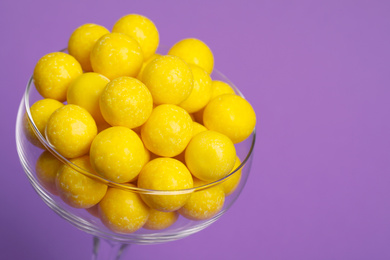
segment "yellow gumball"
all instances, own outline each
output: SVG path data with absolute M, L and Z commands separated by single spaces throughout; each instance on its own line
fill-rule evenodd
M 168 53 L 170 55 L 176 56 L 181 58 L 188 63 L 196 65 L 204 69 L 210 74 L 212 73 L 214 65 L 214 59 L 213 54 L 209 47 L 205 43 L 198 39 L 192 38 L 187 38 L 189 39 L 184 39 L 178 42 L 172 46 Z
M 235 91 L 230 86 L 230 85 L 222 81 L 214 80 L 213 79 L 211 86 L 211 94 L 210 101 L 216 97 L 225 94 L 235 94 Z M 203 116 L 205 107 L 200 110 L 196 112 L 193 114 L 196 121 L 200 123 L 201 124 L 203 124 Z
M 30 110 L 31 116 L 33 120 L 41 135 L 45 137 L 45 129 L 47 122 L 54 111 L 55 111 L 59 108 L 64 106 L 63 103 L 53 99 L 44 99 L 36 102 L 31 106 Z M 32 128 L 26 113 L 24 124 L 27 139 L 33 144 L 43 149 L 43 146 L 37 137 Z
M 36 169 L 36 171 L 37 177 L 45 188 L 50 192 L 55 195 L 58 195 L 58 192 L 55 183 L 56 176 L 59 169 L 62 165 L 61 161 L 60 161 L 49 152 L 48 151 L 44 151 L 40 156 L 37 161 L 35 169 Z
M 146 122 L 141 129 L 141 136 L 144 143 L 148 150 L 160 156 L 171 157 L 178 155 L 184 150 L 192 137 L 193 123 L 188 113 L 183 109 L 175 105 L 164 104 L 156 107 Z
M 145 68 L 149 63 L 157 58 L 161 57 L 161 54 L 156 53 L 152 55 L 152 56 L 145 60 L 142 66 L 138 75 L 137 74 L 137 79 L 141 80 L 142 82 L 142 75 Z
M 197 134 L 202 132 L 207 131 L 207 128 L 200 124 L 196 122 L 193 122 L 193 136 L 196 136 Z
M 51 98 L 60 101 L 65 101 L 66 99 L 67 90 L 71 82 L 76 78 L 83 73 L 81 66 L 77 60 L 72 56 L 68 54 L 60 52 L 55 52 L 43 56 L 38 62 L 35 67 L 33 75 L 34 83 L 37 90 L 44 98 Z
M 111 127 L 99 133 L 93 141 L 91 146 L 90 153 L 91 165 L 99 175 L 108 180 L 120 183 L 128 182 L 134 179 L 140 172 L 145 162 L 145 153 L 144 146 L 141 140 L 135 132 L 125 127 L 115 126 L 117 127 Z
M 230 139 L 224 135 L 217 132 L 208 130 L 200 133 L 193 137 L 187 147 L 185 153 L 185 159 L 187 167 L 193 175 L 199 179 L 206 181 L 214 181 L 223 178 L 231 171 L 234 166 L 236 158 L 236 151 L 234 145 Z
M 216 97 L 225 94 L 235 94 L 235 92 L 233 88 L 228 84 L 222 81 L 214 80 L 212 81 L 211 90 L 211 96 L 210 100 L 211 100 Z
M 112 80 L 118 77 L 125 76 L 136 77 L 141 69 L 144 60 L 141 48 L 136 40 L 124 34 L 118 33 L 111 33 L 105 35 L 98 39 L 93 48 L 90 55 L 91 64 L 94 72 L 102 74 L 111 80 Z
M 235 191 L 239 184 L 241 179 L 242 172 L 242 168 L 238 170 L 230 176 L 222 183 L 221 182 L 221 186 L 225 194 L 225 196 L 229 196 L 230 195 Z M 240 158 L 236 157 L 236 161 L 234 166 L 232 172 L 236 170 L 241 164 Z
M 206 128 L 202 125 L 196 122 L 193 122 L 193 136 L 194 136 L 201 132 L 207 131 L 207 128 Z M 183 152 L 176 156 L 174 158 L 180 161 L 185 164 L 185 149 Z
M 76 58 L 82 67 L 85 72 L 91 72 L 92 68 L 90 60 L 90 54 L 94 45 L 99 38 L 106 34 L 110 33 L 105 27 L 95 24 L 90 23 L 82 25 L 75 30 L 74 30 L 69 39 L 68 44 L 68 50 L 69 54 Z
M 153 100 L 156 105 L 165 104 L 173 104 L 177 105 L 184 101 L 191 93 L 193 86 L 193 76 L 190 67 L 180 58 L 172 56 L 162 56 L 151 61 L 145 68 L 142 74 L 142 80 L 148 88 L 153 96 Z
M 61 198 L 69 205 L 76 208 L 89 208 L 99 203 L 106 193 L 107 189 L 107 185 L 103 183 L 88 177 L 81 173 L 75 170 L 68 165 L 62 165 L 57 174 L 55 182 L 58 191 Z M 91 166 L 87 155 L 82 157 L 70 160 L 72 163 L 89 172 L 96 175 Z
M 50 144 L 63 156 L 69 158 L 74 158 L 79 157 L 88 153 L 91 144 L 97 133 L 96 123 L 92 117 L 85 109 L 75 105 L 69 104 L 58 109 L 52 114 L 47 123 L 46 128 L 46 137 Z
M 192 113 L 196 112 L 206 106 L 210 99 L 211 95 L 211 86 L 212 80 L 208 73 L 203 69 L 195 65 L 190 65 L 192 72 L 194 81 L 193 88 L 190 94 L 187 99 L 182 102 L 179 106 L 185 109 L 187 112 Z
M 149 150 L 145 147 L 144 148 L 145 153 L 145 157 L 144 164 L 142 165 L 146 165 L 146 163 L 148 163 L 151 159 L 151 154 Z
M 193 187 L 193 182 L 192 177 L 186 166 L 178 160 L 171 158 L 157 158 L 147 163 L 143 168 L 140 174 L 139 174 L 137 183 L 139 188 L 155 190 L 164 190 L 168 191 L 185 189 L 189 189 Z M 155 209 L 160 211 L 169 212 L 175 211 L 184 205 L 191 194 L 169 195 L 157 195 L 141 194 L 142 199 L 144 200 L 146 204 Z
M 68 89 L 67 96 L 67 100 L 68 104 L 74 104 L 84 108 L 91 114 L 95 121 L 98 125 L 106 123 L 101 113 L 99 105 L 99 99 L 102 92 L 105 87 L 109 81 L 109 79 L 102 75 L 97 73 L 89 72 L 81 75 L 72 82 Z
M 132 233 L 136 231 L 141 228 L 146 222 L 149 216 L 149 208 L 142 200 L 139 195 L 133 192 L 127 191 L 121 189 L 113 188 L 109 188 L 106 194 L 98 206 L 98 210 L 100 218 L 104 225 L 108 227 L 111 230 L 118 233 Z M 129 187 L 134 185 L 128 184 Z
M 144 146 L 145 155 L 145 159 L 143 165 L 147 165 L 145 164 L 147 163 L 152 159 L 151 156 L 151 152 Z M 141 135 L 142 134 L 138 133 L 137 134 L 141 140 L 142 141 Z
M 121 77 L 113 80 L 107 84 L 100 97 L 100 110 L 105 120 L 112 126 L 125 126 L 129 128 L 135 128 L 144 124 L 152 112 L 153 106 L 153 101 L 151 93 L 145 85 L 140 81 L 134 78 L 128 77 Z
M 149 217 L 147 221 L 143 227 L 146 229 L 153 230 L 160 230 L 168 228 L 176 222 L 179 216 L 178 212 L 174 211 L 175 212 L 164 212 L 153 209 L 152 210 L 151 208 Z
M 218 214 L 222 209 L 224 204 L 225 198 L 225 193 L 219 185 L 192 193 L 190 197 L 184 206 L 178 210 L 181 215 L 191 220 L 206 220 L 211 218 Z M 194 187 L 199 187 L 199 186 L 207 184 L 207 182 L 196 179 L 194 179 Z
M 143 164 L 142 164 L 143 166 L 151 160 L 151 156 L 152 156 L 151 152 L 144 146 L 144 152 L 145 156 Z M 136 176 L 128 182 L 132 183 L 136 183 L 138 179 L 138 175 Z M 138 132 L 137 134 L 142 141 L 140 134 Z
M 138 42 L 141 47 L 145 59 L 148 59 L 151 55 L 155 53 L 159 44 L 159 33 L 156 27 L 152 21 L 146 17 L 141 15 L 135 14 L 130 14 L 122 17 L 115 23 L 113 27 L 112 32 L 117 33 L 123 33 L 133 38 Z
M 56 100 L 50 99 L 44 99 L 36 102 L 31 106 L 30 111 L 33 120 L 39 131 L 43 136 L 45 135 L 44 131 L 48 120 L 53 113 L 59 108 L 63 107 L 65 105 L 64 104 Z
M 210 101 L 204 110 L 203 121 L 206 128 L 222 133 L 230 138 L 235 144 L 245 140 L 253 131 L 256 124 L 256 115 L 251 105 L 242 97 L 232 94 L 226 94 L 217 97 Z

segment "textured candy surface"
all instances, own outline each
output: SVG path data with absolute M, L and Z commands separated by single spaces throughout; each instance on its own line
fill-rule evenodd
M 55 52 L 44 55 L 37 63 L 34 70 L 33 77 L 35 86 L 38 92 L 45 98 L 51 98 L 62 102 L 66 100 L 67 89 L 72 81 L 83 73 L 81 66 L 77 60 L 72 56 L 68 54 L 61 52 Z
M 89 152 L 90 146 L 97 133 L 97 127 L 95 122 L 91 115 L 83 108 L 76 105 L 69 104 L 58 109 L 52 114 L 47 123 L 46 128 L 46 137 L 50 144 L 63 156 L 69 158 L 75 158 L 86 154 Z
M 68 204 L 73 207 L 78 208 L 89 208 L 99 203 L 106 193 L 107 189 L 107 185 L 106 185 L 101 182 L 88 177 L 72 168 L 68 165 L 64 164 L 60 168 L 57 174 L 55 182 L 56 186 L 61 198 Z M 74 164 L 87 171 L 92 174 L 96 175 L 90 164 L 89 156 L 82 156 L 84 157 L 76 158 L 69 161 Z
M 119 233 L 132 233 L 136 231 L 141 228 L 146 222 L 149 216 L 149 208 L 142 200 L 138 194 L 131 192 L 119 189 L 113 188 L 109 188 L 106 194 L 98 206 L 99 215 L 104 225 L 113 231 Z M 133 186 L 130 183 L 129 186 Z
M 159 44 L 159 33 L 156 27 L 152 21 L 146 17 L 138 14 L 130 14 L 122 17 L 115 23 L 113 27 L 112 32 L 123 33 L 135 39 L 139 44 L 142 50 L 143 54 L 145 60 L 151 57 L 155 52 Z
M 234 145 L 230 139 L 224 135 L 217 132 L 208 130 L 200 133 L 193 137 L 187 147 L 185 153 L 185 159 L 187 167 L 193 175 L 199 179 L 206 181 L 214 181 L 225 177 L 232 169 L 235 163 L 236 157 L 236 151 Z
M 153 100 L 150 92 L 142 82 L 132 77 L 120 77 L 113 80 L 109 83 L 107 85 L 102 92 L 99 103 L 101 112 L 105 120 L 112 126 L 124 126 L 130 128 L 135 128 L 144 124 L 152 112 L 153 106 Z
M 234 143 L 238 143 L 246 139 L 253 131 L 256 124 L 256 116 L 251 104 L 243 98 L 237 95 L 231 94 L 226 94 L 217 97 L 210 101 L 210 103 L 205 108 L 203 116 L 203 121 L 206 128 L 222 133 L 229 137 Z
M 125 127 L 115 126 L 117 127 L 111 127 L 99 133 L 93 141 L 91 146 L 90 153 L 91 164 L 98 174 L 104 178 L 115 182 L 122 183 L 128 182 L 136 178 L 145 163 L 146 157 L 144 146 L 138 135 L 133 131 Z
M 184 109 L 174 105 L 165 104 L 156 107 L 145 124 L 141 127 L 141 136 L 144 143 L 148 150 L 160 156 L 172 157 L 177 155 L 184 151 L 192 136 L 193 128 L 193 122 L 189 114 Z
M 193 187 L 193 182 L 192 177 L 186 166 L 178 160 L 170 158 L 158 158 L 146 163 L 138 177 L 138 187 L 146 189 L 157 190 L 165 190 L 170 191 L 174 190 L 189 189 Z M 191 194 L 173 195 L 153 195 L 141 194 L 142 199 L 152 208 L 160 211 L 169 212 L 174 211 L 183 206 Z
M 122 33 L 112 33 L 102 36 L 95 44 L 90 55 L 91 64 L 93 71 L 102 74 L 111 80 L 123 76 L 136 77 L 141 69 L 144 60 L 141 48 L 136 40 Z

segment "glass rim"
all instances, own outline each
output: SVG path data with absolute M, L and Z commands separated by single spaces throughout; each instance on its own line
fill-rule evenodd
M 158 195 L 173 195 L 188 194 L 197 191 L 204 190 L 222 183 L 238 171 L 242 169 L 253 153 L 256 139 L 256 127 L 253 131 L 250 136 L 253 136 L 251 147 L 239 166 L 223 178 L 217 180 L 203 185 L 187 189 L 171 190 L 155 190 L 136 187 L 128 186 L 127 183 L 119 183 L 105 179 L 86 170 L 73 163 L 68 159 L 59 153 L 43 136 L 38 129 L 32 117 L 30 110 L 30 104 L 29 100 L 31 87 L 33 82 L 33 76 L 31 76 L 27 84 L 23 99 L 24 97 L 24 104 L 28 120 L 34 133 L 37 137 L 40 143 L 54 156 L 64 164 L 66 164 L 74 170 L 86 176 L 103 183 L 111 187 L 134 192 L 141 194 Z M 237 92 L 241 97 L 245 98 L 238 88 L 223 74 L 217 70 L 215 68 L 213 72 L 217 74 Z

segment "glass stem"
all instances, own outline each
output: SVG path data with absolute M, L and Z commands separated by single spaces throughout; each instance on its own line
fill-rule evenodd
M 119 260 L 122 258 L 120 257 L 124 255 L 123 253 L 131 246 L 128 244 L 123 244 L 118 242 L 110 241 L 94 236 L 93 239 L 93 251 L 92 260 Z

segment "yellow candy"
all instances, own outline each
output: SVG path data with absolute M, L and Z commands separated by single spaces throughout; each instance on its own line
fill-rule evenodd
M 92 167 L 105 179 L 120 183 L 128 182 L 134 179 L 140 172 L 145 162 L 145 152 L 143 144 L 141 140 L 135 132 L 125 127 L 118 126 L 109 128 L 99 133 L 93 141 L 91 146 L 90 153 Z
M 82 74 L 82 69 L 80 64 L 75 58 L 68 54 L 60 52 L 56 52 L 45 55 L 41 58 L 36 65 L 33 73 L 34 83 L 38 92 L 45 98 L 50 98 L 55 99 L 59 101 L 65 101 L 68 87 L 71 82 L 80 75 Z
M 64 106 L 64 104 L 56 100 L 50 99 L 44 99 L 36 102 L 31 106 L 30 111 L 32 118 L 40 133 L 44 136 L 45 134 L 45 128 L 48 120 L 54 111 L 55 111 L 59 108 Z
M 132 233 L 136 231 L 142 227 L 146 222 L 148 218 L 149 214 L 149 208 L 142 200 L 138 194 L 132 192 L 119 189 L 115 188 L 109 188 L 105 196 L 99 204 L 98 207 L 99 215 L 103 224 L 113 231 L 120 233 Z M 134 185 L 129 184 L 130 187 Z
M 59 169 L 62 165 L 61 161 L 60 161 L 49 152 L 48 151 L 44 151 L 40 156 L 37 161 L 36 166 L 36 171 L 37 177 L 45 188 L 50 192 L 53 194 L 58 195 L 58 192 L 55 183 L 56 176 Z
M 225 194 L 225 196 L 228 196 L 234 192 L 238 186 L 239 182 L 240 183 L 242 172 L 242 168 L 237 171 L 231 176 L 227 178 L 227 180 L 220 184 Z M 241 164 L 240 158 L 236 157 L 236 161 L 232 171 L 236 170 Z
M 212 73 L 214 65 L 214 59 L 213 54 L 210 49 L 205 43 L 198 39 L 192 38 L 187 38 L 189 39 L 184 39 L 178 42 L 169 50 L 168 55 L 173 55 L 181 58 L 188 63 L 196 65 L 204 69 L 210 74 Z
M 193 182 L 192 177 L 186 166 L 178 160 L 170 158 L 158 158 L 146 163 L 138 177 L 138 187 L 140 188 L 156 190 L 173 190 L 188 189 L 193 187 Z M 141 194 L 142 199 L 144 200 L 146 204 L 155 209 L 160 211 L 169 212 L 177 210 L 185 204 L 190 195 L 191 194 L 173 195 L 153 195 Z
M 108 186 L 96 180 L 94 180 L 86 176 L 67 165 L 63 165 L 59 170 L 55 182 L 56 182 L 56 186 L 61 198 L 69 205 L 76 208 L 89 208 L 99 203 L 106 193 Z M 70 160 L 72 163 L 89 172 L 96 175 L 91 166 L 87 155 L 82 157 Z
M 197 134 L 202 132 L 207 131 L 207 128 L 200 124 L 196 122 L 193 122 L 193 136 L 197 135 Z
M 213 80 L 211 86 L 211 94 L 210 101 L 216 97 L 225 94 L 235 94 L 235 92 L 230 86 L 230 85 L 224 82 L 216 80 Z M 203 124 L 203 115 L 205 107 L 200 110 L 196 112 L 193 114 L 196 121 L 202 124 Z
M 195 65 L 190 65 L 193 75 L 194 82 L 192 91 L 188 98 L 181 103 L 180 102 L 180 107 L 184 108 L 187 112 L 192 113 L 196 112 L 206 106 L 210 99 L 211 95 L 211 82 L 212 82 L 211 78 L 207 72 L 201 68 Z
M 207 131 L 207 128 L 206 128 L 202 125 L 196 122 L 193 122 L 193 136 L 194 136 L 199 133 L 205 131 Z M 174 158 L 180 161 L 185 164 L 185 149 L 183 152 L 176 156 Z
M 146 165 L 146 163 L 148 163 L 151 159 L 151 154 L 149 150 L 145 147 L 144 148 L 145 153 L 145 157 L 144 164 L 142 165 Z
M 90 60 L 90 54 L 94 45 L 99 38 L 106 34 L 110 33 L 105 27 L 95 24 L 84 24 L 73 31 L 69 39 L 68 44 L 68 53 L 77 59 L 85 72 L 91 72 L 92 68 Z
M 146 60 L 144 62 L 138 75 L 137 74 L 137 79 L 141 80 L 142 82 L 142 75 L 145 68 L 149 63 L 157 58 L 161 57 L 161 55 L 156 53 L 154 54 Z
M 100 110 L 105 120 L 112 126 L 125 126 L 129 128 L 135 128 L 140 126 L 146 122 L 152 112 L 153 106 L 153 100 L 150 92 L 142 82 L 134 78 L 128 77 L 121 77 L 113 80 L 107 84 L 100 97 Z
M 152 210 L 151 208 L 149 217 L 147 221 L 143 227 L 146 229 L 153 230 L 160 230 L 165 229 L 169 227 L 175 223 L 179 216 L 179 215 L 176 211 L 172 212 L 164 212 L 153 209 Z
M 123 76 L 128 76 L 133 77 L 137 76 L 142 66 L 143 60 L 143 56 L 141 48 L 136 40 L 124 34 L 118 33 L 111 33 L 103 36 L 96 42 L 91 52 L 90 58 L 93 71 L 102 74 L 111 80 Z
M 183 109 L 175 105 L 164 104 L 156 107 L 145 124 L 141 127 L 141 135 L 144 143 L 148 150 L 157 155 L 171 157 L 178 155 L 185 149 L 192 136 L 193 126 L 193 122 L 187 112 Z
M 211 90 L 211 96 L 210 100 L 211 100 L 216 97 L 225 94 L 235 94 L 235 92 L 233 88 L 228 84 L 222 81 L 214 80 L 212 81 Z
M 180 58 L 172 56 L 162 56 L 151 61 L 145 68 L 142 75 L 142 80 L 148 88 L 153 96 L 153 100 L 156 105 L 165 104 L 173 104 L 177 105 L 184 101 L 191 93 L 193 86 L 193 76 L 190 67 Z
M 44 99 L 36 102 L 31 106 L 30 110 L 31 116 L 35 124 L 42 136 L 45 136 L 45 129 L 47 122 L 54 111 L 63 106 L 65 106 L 60 102 L 53 99 Z M 36 136 L 28 119 L 27 114 L 25 117 L 25 121 L 24 125 L 26 130 L 26 136 L 30 142 L 39 147 L 43 149 L 43 146 Z
M 143 163 L 143 166 L 151 160 L 152 153 L 151 155 L 151 153 L 144 145 L 145 159 Z M 131 180 L 128 182 L 135 183 L 136 183 L 138 179 L 138 175 L 136 176 Z M 137 134 L 141 140 L 141 138 L 140 134 L 138 134 L 137 132 Z
M 198 134 L 192 138 L 186 149 L 185 156 L 186 165 L 192 174 L 199 179 L 206 181 L 214 181 L 224 177 L 233 169 L 236 158 L 236 153 L 234 145 L 230 139 L 224 135 L 217 132 L 208 130 Z
M 246 100 L 239 96 L 231 94 L 226 94 L 217 97 L 210 101 L 206 108 L 205 107 L 203 118 L 206 128 L 222 133 L 229 137 L 234 143 L 238 143 L 244 140 L 253 132 L 256 122 L 256 115 L 251 105 Z
M 113 26 L 112 32 L 117 33 L 123 33 L 135 39 L 139 44 L 143 52 L 144 58 L 147 59 L 155 52 L 159 44 L 159 34 L 157 29 L 153 22 L 149 19 L 141 15 L 135 14 L 130 14 L 120 18 Z
M 102 75 L 97 73 L 85 73 L 80 76 L 74 80 L 71 84 L 68 89 L 67 96 L 67 100 L 68 104 L 74 104 L 84 108 L 91 114 L 95 121 L 97 125 L 105 123 L 104 119 L 100 111 L 99 102 L 99 98 L 103 90 L 109 81 L 109 79 Z
M 220 185 L 219 185 L 192 193 L 189 199 L 185 205 L 180 209 L 179 208 L 179 213 L 183 216 L 191 220 L 205 220 L 209 219 L 213 217 L 220 212 L 223 207 L 225 199 L 225 195 Z M 208 183 L 200 180 L 194 179 L 194 187 L 197 187 Z
M 151 159 L 151 153 L 144 145 L 145 157 L 144 164 L 142 165 L 144 165 L 150 161 Z M 137 133 L 138 136 L 141 140 L 142 142 L 141 134 L 139 133 Z
M 66 105 L 56 110 L 49 119 L 46 126 L 46 136 L 49 142 L 59 153 L 68 158 L 74 158 L 79 157 L 88 153 L 91 144 L 97 133 L 96 123 L 90 114 L 84 109 L 76 105 L 69 104 L 71 105 Z

